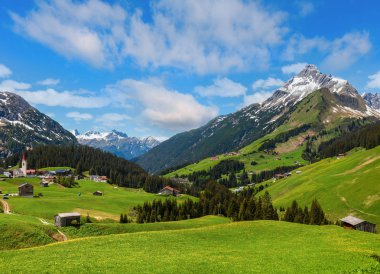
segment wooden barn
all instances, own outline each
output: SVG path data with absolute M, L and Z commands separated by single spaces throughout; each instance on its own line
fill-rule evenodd
M 169 186 L 165 186 L 164 188 L 160 190 L 158 194 L 161 195 L 168 195 L 179 196 L 180 192 L 180 191 Z
M 55 226 L 61 227 L 70 226 L 79 226 L 80 224 L 80 217 L 81 217 L 80 213 L 74 212 L 70 213 L 60 213 L 54 216 L 55 222 Z
M 19 196 L 22 197 L 33 197 L 34 193 L 34 189 L 33 185 L 32 185 L 28 183 L 24 183 L 18 187 L 19 192 Z
M 340 220 L 342 223 L 344 228 L 349 229 L 353 229 L 367 232 L 376 233 L 376 225 L 367 221 L 351 216 L 348 216 Z
M 102 192 L 98 190 L 99 191 L 96 191 L 92 194 L 95 196 L 103 196 L 103 192 Z

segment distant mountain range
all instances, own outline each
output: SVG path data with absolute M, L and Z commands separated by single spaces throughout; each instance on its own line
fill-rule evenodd
M 115 130 L 108 132 L 90 131 L 80 134 L 76 129 L 72 133 L 80 144 L 86 145 L 104 150 L 126 159 L 131 159 L 139 156 L 145 153 L 154 147 L 161 143 L 153 137 L 140 138 L 134 137 L 130 137 L 126 134 Z
M 28 147 L 38 144 L 73 144 L 77 142 L 74 136 L 68 131 L 63 128 L 60 124 L 30 105 L 21 97 L 13 93 L 5 92 L 0 92 L 0 158 L 4 158 L 13 154 L 21 151 Z
M 322 73 L 313 65 L 307 65 L 300 73 L 292 78 L 280 88 L 274 91 L 273 95 L 261 104 L 253 104 L 231 114 L 217 117 L 202 127 L 175 135 L 138 158 L 137 163 L 150 172 L 157 172 L 175 166 L 196 162 L 207 157 L 237 150 L 270 133 L 274 136 L 276 129 L 283 124 L 290 130 L 308 123 L 315 132 L 333 128 L 352 120 L 363 119 L 374 121 L 380 119 L 379 100 L 378 95 L 368 94 L 363 98 L 351 84 L 346 80 Z

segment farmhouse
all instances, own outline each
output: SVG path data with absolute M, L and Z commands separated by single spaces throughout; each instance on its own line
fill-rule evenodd
M 20 169 L 17 169 L 13 170 L 13 178 L 15 178 L 24 177 L 24 173 L 23 170 L 19 168 Z
M 55 226 L 62 227 L 69 226 L 74 225 L 72 226 L 80 225 L 80 213 L 74 212 L 70 213 L 60 213 L 54 216 L 55 222 Z
M 90 175 L 90 180 L 97 182 L 107 182 L 108 179 L 107 176 L 106 176 Z
M 49 182 L 45 181 L 42 181 L 40 184 L 41 187 L 48 187 L 49 186 Z
M 348 229 L 352 229 L 362 231 L 376 233 L 376 225 L 372 223 L 360 219 L 352 216 L 347 216 L 341 220 L 344 228 Z
M 164 188 L 160 190 L 158 194 L 161 195 L 168 195 L 179 196 L 180 192 L 180 191 L 169 186 L 165 186 Z
M 33 185 L 32 185 L 28 183 L 24 183 L 18 187 L 19 192 L 19 196 L 22 197 L 33 197 L 34 193 L 34 189 Z
M 103 192 L 102 192 L 98 190 L 99 191 L 96 191 L 92 194 L 95 196 L 103 196 Z

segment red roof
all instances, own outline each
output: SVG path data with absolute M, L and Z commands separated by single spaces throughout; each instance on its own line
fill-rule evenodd
M 23 161 L 26 160 L 26 156 L 24 152 L 22 158 Z
M 169 190 L 173 192 L 178 192 L 180 191 L 169 186 L 166 186 L 162 189 L 165 189 Z

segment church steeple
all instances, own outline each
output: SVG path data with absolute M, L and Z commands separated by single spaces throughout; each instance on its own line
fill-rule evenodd
M 22 158 L 21 169 L 22 171 L 24 176 L 28 175 L 27 174 L 27 162 L 25 153 L 24 152 Z

